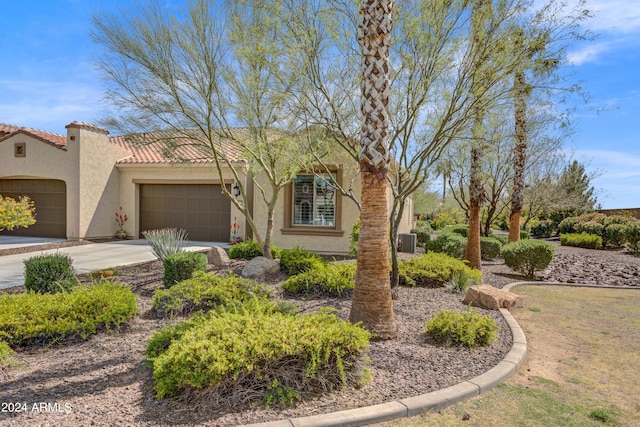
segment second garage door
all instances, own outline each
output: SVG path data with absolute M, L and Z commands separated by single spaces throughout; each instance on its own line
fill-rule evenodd
M 189 241 L 228 242 L 230 235 L 230 201 L 222 195 L 220 185 L 206 184 L 140 184 L 140 231 L 164 228 L 181 228 L 187 230 Z

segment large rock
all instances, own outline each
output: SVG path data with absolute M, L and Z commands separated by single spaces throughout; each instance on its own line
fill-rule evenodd
M 280 268 L 278 262 L 261 256 L 251 259 L 242 270 L 241 275 L 246 278 L 256 278 L 260 277 L 277 272 Z
M 506 308 L 510 310 L 514 307 L 522 305 L 522 297 L 514 293 L 495 288 L 489 285 L 480 285 L 469 288 L 463 301 L 464 304 L 470 304 L 474 306 L 496 310 L 500 308 Z
M 207 257 L 208 263 L 217 266 L 227 266 L 231 264 L 231 261 L 227 253 L 223 248 L 218 246 L 215 246 L 208 252 Z

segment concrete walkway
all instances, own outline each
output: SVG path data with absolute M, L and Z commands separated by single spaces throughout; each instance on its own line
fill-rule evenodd
M 74 268 L 78 274 L 86 273 L 93 270 L 126 265 L 149 261 L 156 259 L 145 239 L 139 239 L 87 244 L 70 247 L 12 255 L 0 256 L 0 289 L 24 285 L 24 260 L 37 255 L 58 253 L 67 254 L 72 258 Z M 45 243 L 42 240 L 38 241 L 33 238 L 9 238 L 17 240 L 11 242 L 4 240 L 4 236 L 0 236 L 0 248 L 5 249 Z M 210 248 L 215 245 L 227 248 L 229 243 L 203 242 L 188 242 L 185 249 L 189 251 L 197 251 Z M 51 243 L 53 239 L 48 239 L 47 243 Z

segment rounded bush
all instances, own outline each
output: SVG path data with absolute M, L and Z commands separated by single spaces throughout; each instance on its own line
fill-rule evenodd
M 450 232 L 459 234 L 463 236 L 464 237 L 468 237 L 468 225 L 466 224 L 457 224 L 450 226 L 446 227 L 443 231 L 446 232 Z
M 349 297 L 353 291 L 356 272 L 356 264 L 352 263 L 340 263 L 336 264 L 328 264 L 318 268 L 313 269 L 291 277 L 281 285 L 286 294 L 291 295 L 343 297 Z
M 228 254 L 231 259 L 245 259 L 249 260 L 259 256 L 263 256 L 262 250 L 260 246 L 257 241 L 253 240 L 247 240 L 247 241 L 238 243 L 233 245 L 229 248 Z M 281 254 L 281 249 L 271 244 L 271 250 L 273 258 L 279 258 Z
M 425 250 L 446 254 L 457 259 L 462 259 L 465 254 L 467 243 L 467 239 L 461 235 L 456 233 L 440 232 L 435 239 L 425 243 Z
M 553 245 L 547 242 L 532 240 L 522 240 L 505 245 L 502 249 L 502 253 L 505 263 L 508 267 L 529 277 L 534 277 L 535 271 L 542 270 L 548 267 L 552 260 L 554 255 L 554 249 Z
M 638 254 L 640 245 L 640 221 L 635 221 L 635 222 L 628 224 L 625 230 L 625 240 L 628 245 L 633 253 Z
M 499 257 L 501 252 L 502 244 L 499 240 L 493 237 L 480 237 L 481 255 L 482 259 L 491 260 Z
M 477 283 L 481 281 L 482 277 L 482 273 L 467 266 L 464 262 L 442 253 L 429 252 L 424 255 L 407 260 L 404 260 L 399 263 L 399 284 L 406 286 L 418 286 L 435 288 L 444 286 L 455 272 L 463 271 Z
M 558 230 L 560 234 L 572 234 L 576 232 L 575 227 L 578 221 L 578 217 L 567 217 L 560 222 L 558 226 Z
M 305 250 L 299 247 L 288 250 L 282 250 L 280 257 L 280 265 L 283 271 L 290 276 L 296 275 L 313 269 L 323 267 L 327 262 L 325 259 L 314 253 Z
M 627 228 L 627 225 L 618 223 L 612 223 L 607 225 L 604 231 L 605 233 L 607 245 L 611 247 L 618 248 L 622 247 L 625 242 L 625 232 Z
M 471 349 L 477 346 L 485 346 L 489 345 L 496 339 L 499 328 L 494 319 L 489 316 L 481 315 L 474 310 L 462 312 L 442 309 L 429 321 L 425 325 L 427 337 L 433 338 L 436 342 L 451 345 L 460 345 Z
M 556 232 L 557 224 L 551 220 L 538 220 L 533 223 L 531 227 L 531 233 L 534 237 L 539 238 L 549 238 Z
M 207 258 L 205 254 L 196 252 L 182 252 L 170 255 L 164 258 L 163 264 L 164 268 L 163 283 L 165 288 L 169 288 L 177 283 L 190 278 L 197 271 L 206 271 L 207 267 Z
M 72 264 L 72 259 L 66 254 L 56 254 L 54 255 L 40 255 L 29 258 L 24 261 L 25 280 L 24 285 L 27 291 L 33 291 L 39 293 L 52 293 L 69 291 L 75 282 L 74 277 L 75 273 Z
M 416 234 L 416 238 L 417 242 L 419 245 L 423 245 L 427 242 L 431 240 L 430 232 L 426 229 L 416 228 L 417 229 L 412 229 L 411 228 L 410 233 Z

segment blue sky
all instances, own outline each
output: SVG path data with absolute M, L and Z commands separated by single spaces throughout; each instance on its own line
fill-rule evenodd
M 90 41 L 91 16 L 100 10 L 108 10 L 136 2 L 131 0 L 26 0 L 3 2 L 0 17 L 0 122 L 65 134 L 64 125 L 76 120 L 94 123 L 103 114 L 105 106 L 102 100 L 102 85 L 93 64 L 101 50 Z M 576 132 L 566 144 L 569 153 L 601 175 L 592 182 L 598 191 L 598 199 L 604 208 L 621 208 L 640 207 L 640 88 L 640 0 L 592 0 L 587 4 L 597 15 L 586 26 L 599 36 L 595 41 L 578 45 L 570 52 L 576 78 L 590 95 L 591 108 L 580 107 L 575 122 Z

